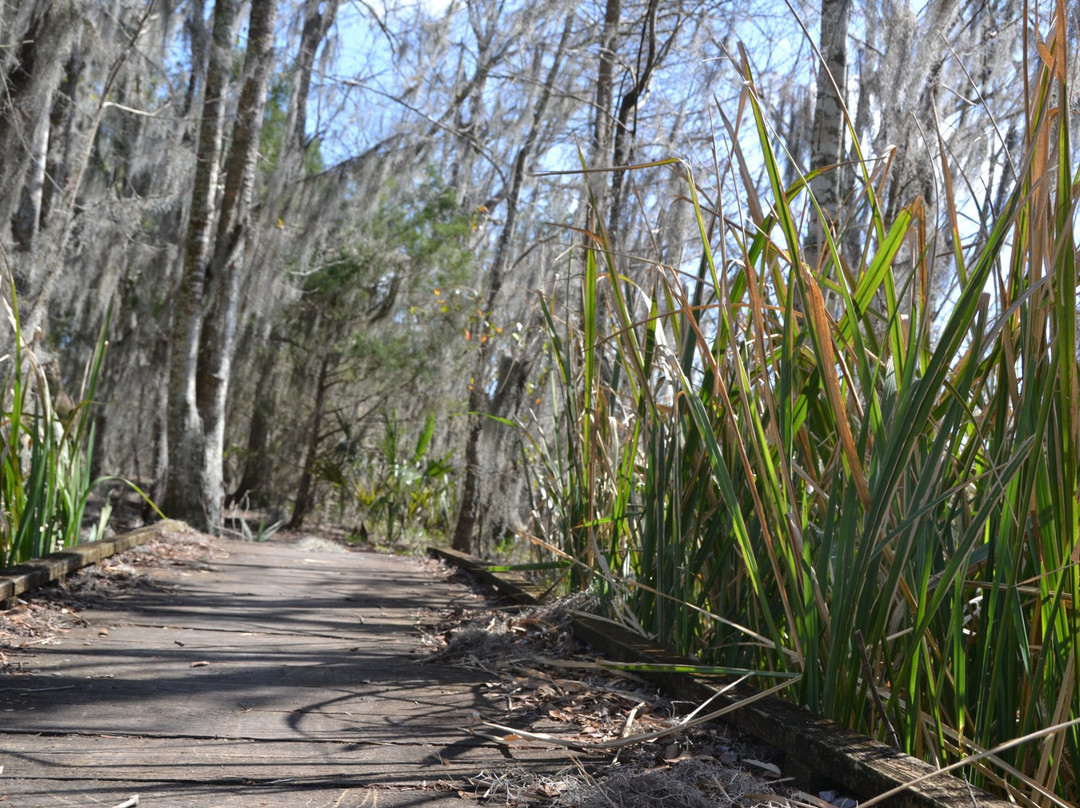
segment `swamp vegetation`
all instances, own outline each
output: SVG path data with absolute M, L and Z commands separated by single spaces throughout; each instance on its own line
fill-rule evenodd
M 1080 802 L 1080 368 L 1077 345 L 1079 17 L 1065 0 L 983 2 L 650 0 L 364 4 L 333 0 L 25 0 L 1 4 L 0 190 L 4 281 L 3 417 L 0 421 L 0 554 L 7 565 L 106 530 L 82 519 L 89 494 L 124 485 L 208 533 L 220 532 L 230 508 L 298 529 L 333 521 L 359 540 L 394 548 L 433 539 L 545 568 L 568 590 L 596 596 L 609 615 L 709 665 L 769 687 L 785 681 L 787 697 L 942 767 L 970 758 L 959 774 L 1026 807 Z

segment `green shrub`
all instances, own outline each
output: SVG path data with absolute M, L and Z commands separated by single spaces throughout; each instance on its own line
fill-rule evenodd
M 361 510 L 373 524 L 383 523 L 384 529 L 381 539 L 390 545 L 400 542 L 409 528 L 444 533 L 448 530 L 453 514 L 453 481 L 456 471 L 448 456 L 432 457 L 429 452 L 436 425 L 433 413 L 428 415 L 411 454 L 403 445 L 396 414 L 383 414 L 384 436 L 375 447 L 364 455 L 361 466 L 355 470 L 352 479 L 352 488 Z

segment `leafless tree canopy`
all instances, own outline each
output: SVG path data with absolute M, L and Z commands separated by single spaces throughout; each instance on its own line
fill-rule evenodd
M 549 424 L 553 413 L 540 296 L 572 300 L 580 269 L 575 244 L 602 230 L 616 247 L 622 275 L 648 290 L 655 266 L 695 271 L 698 260 L 682 177 L 673 165 L 646 165 L 679 157 L 699 175 L 762 168 L 730 163 L 730 143 L 747 133 L 730 104 L 742 88 L 744 52 L 777 137 L 785 146 L 789 178 L 824 168 L 812 187 L 838 236 L 859 230 L 867 216 L 853 192 L 855 145 L 877 170 L 885 208 L 894 212 L 921 196 L 934 226 L 941 213 L 943 160 L 963 174 L 957 191 L 973 222 L 999 208 L 1015 162 L 1023 118 L 1023 42 L 1039 3 L 887 0 L 776 3 L 765 0 L 606 0 L 600 2 L 469 0 L 373 3 L 337 0 L 7 0 L 0 5 L 0 216 L 5 263 L 21 305 L 24 330 L 56 359 L 59 375 L 73 389 L 108 312 L 110 348 L 95 403 L 97 468 L 144 480 L 169 511 L 213 530 L 226 498 L 287 512 L 295 525 L 316 516 L 341 518 L 362 530 L 374 450 L 385 467 L 390 450 L 424 467 L 439 458 L 448 472 L 439 525 L 462 548 L 487 550 L 514 535 L 533 510 L 521 436 L 505 422 Z M 703 180 L 706 207 L 733 212 L 746 201 L 711 198 Z M 946 296 L 952 278 L 942 276 L 933 287 Z M 930 248 L 952 249 L 942 236 Z

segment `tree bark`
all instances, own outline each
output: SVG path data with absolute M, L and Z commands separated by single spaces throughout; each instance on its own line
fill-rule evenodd
M 41 128 L 45 126 L 50 110 L 51 93 L 58 85 L 62 65 L 69 55 L 82 20 L 75 0 L 55 0 L 48 3 L 39 3 L 32 13 L 28 29 L 20 35 L 17 54 L 11 67 L 3 78 L 5 107 L 0 117 L 0 202 L 0 222 L 9 223 L 19 204 L 21 185 L 33 157 L 31 147 L 37 140 Z
M 274 387 L 277 382 L 274 371 L 278 360 L 273 346 L 264 346 L 255 391 L 253 408 L 244 460 L 243 472 L 239 483 L 226 502 L 247 503 L 257 507 L 264 507 L 270 504 L 269 499 L 273 481 L 273 467 L 269 451 Z
M 811 179 L 810 188 L 821 209 L 825 222 L 812 214 L 806 253 L 807 264 L 814 270 L 820 262 L 825 244 L 824 227 L 836 225 L 842 194 L 842 178 L 846 172 L 838 167 L 844 156 L 845 107 L 845 90 L 847 78 L 847 42 L 852 0 L 822 0 L 820 46 L 822 62 L 819 66 L 816 81 L 816 94 L 811 143 L 811 170 L 833 167 Z
M 484 411 L 490 405 L 485 383 L 492 360 L 492 340 L 481 340 L 468 402 L 469 422 L 466 442 L 464 475 L 461 487 L 461 501 L 452 538 L 453 549 L 468 553 L 473 552 L 475 535 L 480 518 L 481 488 L 479 450 L 484 421 Z M 510 246 L 514 231 L 518 204 L 524 180 L 526 163 L 532 152 L 544 119 L 572 30 L 573 16 L 568 14 L 559 44 L 533 113 L 530 129 L 516 157 L 507 202 L 506 220 L 499 235 L 489 276 L 483 321 L 489 321 L 498 299 L 510 257 Z
M 215 6 L 196 159 L 196 167 L 186 240 L 181 282 L 174 299 L 168 384 L 166 478 L 161 504 L 166 513 L 204 530 L 210 527 L 208 504 L 204 499 L 201 471 L 205 452 L 205 439 L 196 397 L 206 275 L 213 231 L 215 194 L 223 135 L 231 52 L 239 0 L 218 0 Z
M 314 505 L 313 487 L 315 463 L 322 438 L 322 425 L 327 391 L 329 387 L 328 377 L 331 355 L 327 354 L 322 359 L 316 384 L 314 408 L 305 459 L 290 521 L 288 525 L 289 529 L 296 529 L 301 526 L 305 517 Z
M 224 452 L 227 399 L 235 348 L 241 279 L 250 230 L 251 208 L 258 168 L 259 144 L 269 76 L 273 65 L 273 32 L 276 9 L 276 0 L 254 0 L 248 30 L 248 48 L 245 56 L 244 79 L 239 98 L 228 161 L 214 251 L 207 279 L 208 308 L 202 332 L 199 353 L 200 363 L 196 395 L 205 438 L 203 446 L 202 487 L 210 526 L 220 526 L 224 492 Z

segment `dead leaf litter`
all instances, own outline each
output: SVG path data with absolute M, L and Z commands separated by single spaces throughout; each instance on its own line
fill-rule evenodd
M 516 806 L 548 804 L 558 808 L 643 808 L 660 805 L 670 808 L 709 808 L 812 805 L 815 799 L 791 789 L 783 777 L 766 778 L 751 770 L 750 762 L 777 757 L 774 751 L 720 723 L 709 723 L 681 730 L 675 725 L 698 705 L 673 701 L 637 675 L 602 667 L 600 658 L 574 637 L 569 626 L 572 614 L 593 605 L 580 596 L 537 607 L 504 609 L 454 607 L 424 619 L 423 642 L 430 651 L 424 662 L 472 667 L 491 676 L 485 686 L 492 701 L 505 706 L 500 715 L 474 715 L 468 731 L 510 750 L 533 746 L 558 746 L 567 749 L 568 767 L 553 775 L 543 775 L 510 765 L 472 777 L 475 798 Z M 636 736 L 659 736 L 633 743 Z

